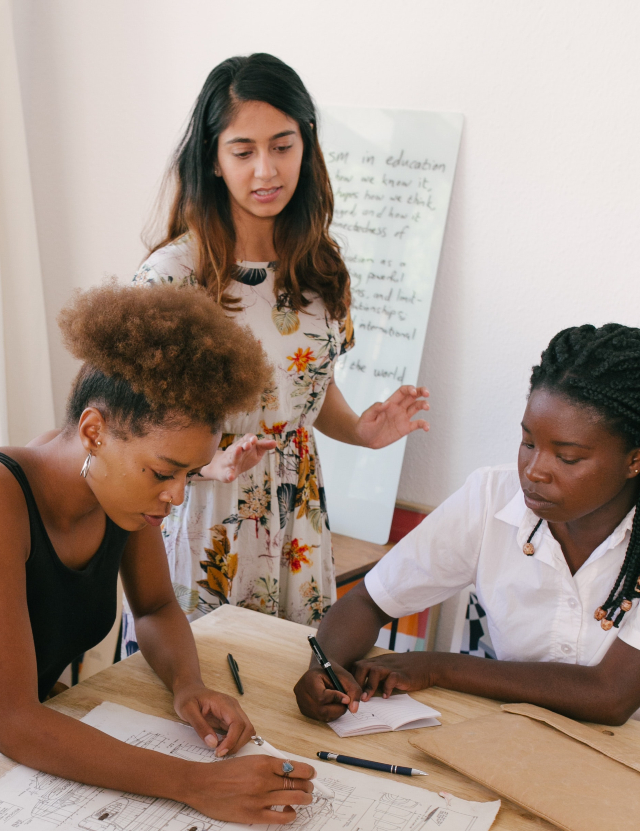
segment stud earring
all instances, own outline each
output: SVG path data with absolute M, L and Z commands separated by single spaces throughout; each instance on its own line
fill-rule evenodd
M 80 472 L 81 476 L 86 479 L 88 473 L 91 465 L 92 458 L 92 454 L 89 453 L 85 460 Z
M 96 443 L 97 446 L 101 446 L 102 442 L 98 440 Z

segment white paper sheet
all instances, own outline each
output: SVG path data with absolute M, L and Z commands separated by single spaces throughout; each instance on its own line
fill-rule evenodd
M 81 784 L 18 766 L 0 779 L 0 831 L 25 827 L 32 831 L 216 831 L 223 828 L 227 831 L 276 831 L 285 827 L 297 831 L 344 831 L 356 828 L 361 831 L 428 831 L 432 828 L 447 831 L 487 831 L 495 818 L 501 802 L 481 803 L 468 802 L 448 795 L 444 797 L 400 782 L 377 778 L 326 763 L 290 755 L 291 760 L 305 761 L 314 766 L 321 782 L 331 790 L 333 797 L 315 796 L 313 804 L 299 809 L 297 819 L 288 826 L 251 826 L 212 820 L 189 807 L 169 800 L 113 791 Z M 89 713 L 82 721 L 128 743 L 192 761 L 213 761 L 217 758 L 190 727 L 105 702 Z M 250 743 L 238 755 L 254 754 L 262 751 Z
M 438 720 L 439 712 L 417 701 L 406 694 L 396 694 L 387 699 L 376 697 L 365 702 L 361 702 L 356 713 L 348 711 L 335 721 L 329 722 L 329 726 L 341 737 L 420 728 L 436 726 L 442 723 Z

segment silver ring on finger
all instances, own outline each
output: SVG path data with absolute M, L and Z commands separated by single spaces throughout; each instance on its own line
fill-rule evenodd
M 294 771 L 294 767 L 290 760 L 286 759 L 282 765 L 283 776 L 287 777 Z

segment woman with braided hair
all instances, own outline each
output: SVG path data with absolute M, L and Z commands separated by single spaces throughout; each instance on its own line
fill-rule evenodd
M 67 663 L 102 640 L 115 621 L 118 570 L 135 617 L 142 653 L 172 694 L 174 709 L 220 757 L 246 744 L 254 729 L 235 699 L 207 688 L 202 680 L 192 633 L 173 592 L 160 527 L 171 505 L 183 502 L 187 475 L 207 465 L 216 451 L 224 418 L 255 403 L 272 371 L 260 346 L 250 333 L 227 319 L 216 303 L 202 290 L 159 285 L 146 292 L 110 285 L 80 295 L 60 315 L 65 344 L 83 363 L 69 397 L 65 426 L 57 436 L 27 447 L 3 448 L 0 454 L 0 496 L 3 507 L 0 596 L 0 752 L 34 769 L 92 785 L 184 802 L 214 819 L 250 823 L 289 823 L 297 816 L 291 805 L 310 804 L 312 767 L 296 762 L 294 775 L 285 781 L 282 760 L 260 755 L 228 760 L 224 765 L 191 762 L 126 744 L 72 718 L 41 705 Z M 285 805 L 283 812 L 271 812 L 272 805 Z M 216 731 L 227 734 L 219 743 Z
M 609 323 L 599 328 L 589 325 L 567 329 L 555 336 L 532 371 L 530 393 L 522 422 L 522 436 L 517 465 L 481 469 L 382 559 L 361 583 L 334 605 L 319 628 L 318 639 L 347 691 L 344 695 L 330 688 L 322 670 L 313 665 L 298 682 L 295 691 L 302 713 L 326 721 L 370 698 L 378 688 L 386 698 L 395 689 L 405 691 L 437 686 L 511 702 L 530 702 L 578 719 L 611 724 L 624 723 L 640 706 L 640 513 L 636 510 L 640 494 L 640 329 Z M 384 623 L 441 602 L 474 582 L 498 661 L 450 653 L 404 653 L 364 659 Z

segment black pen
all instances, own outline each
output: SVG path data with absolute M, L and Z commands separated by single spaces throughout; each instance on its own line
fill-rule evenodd
M 237 688 L 240 695 L 243 695 L 244 693 L 242 682 L 240 678 L 238 665 L 230 652 L 227 656 L 228 663 L 235 682 Z
M 357 758 L 322 751 L 316 753 L 320 759 L 327 760 L 332 760 L 341 763 L 396 774 L 408 776 L 427 775 L 429 774 L 417 769 L 365 760 Z
M 315 637 L 311 636 L 308 636 L 308 640 L 313 651 L 320 664 L 325 670 L 336 690 L 346 695 L 346 692 L 334 671 L 333 670 L 331 664 L 324 654 Z

